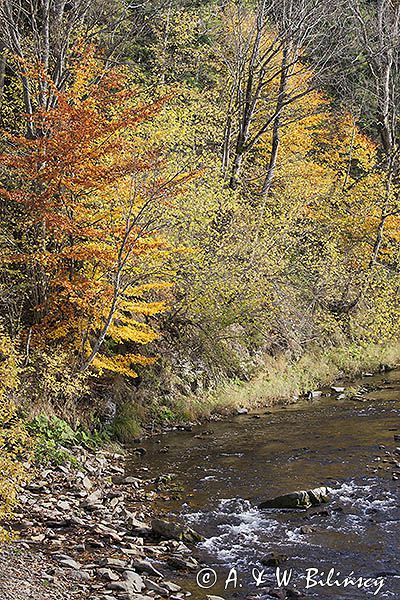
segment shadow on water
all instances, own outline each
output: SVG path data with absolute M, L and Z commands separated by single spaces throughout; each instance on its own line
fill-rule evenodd
M 197 549 L 197 554 L 203 562 L 217 571 L 219 582 L 209 591 L 196 586 L 196 574 L 182 577 L 182 586 L 191 590 L 195 599 L 205 598 L 206 594 L 219 594 L 227 598 L 262 595 L 262 585 L 258 589 L 253 585 L 252 568 L 264 569 L 266 579 L 276 585 L 275 568 L 262 566 L 262 557 L 273 550 L 289 557 L 280 569 L 294 569 L 290 586 L 305 592 L 307 598 L 356 600 L 371 597 L 400 599 L 400 570 L 399 566 L 400 516 L 399 481 L 392 481 L 392 471 L 397 469 L 388 453 L 395 450 L 394 432 L 400 432 L 400 372 L 394 371 L 382 377 L 369 378 L 367 383 L 376 387 L 360 402 L 329 397 L 259 413 L 259 418 L 248 415 L 197 427 L 191 432 L 174 432 L 146 441 L 147 454 L 141 464 L 153 476 L 170 472 L 183 491 L 182 499 L 166 501 L 162 507 L 163 512 L 172 514 L 202 533 L 206 539 Z M 327 484 L 332 490 L 332 499 L 326 510 L 314 509 L 307 511 L 260 511 L 255 507 L 263 499 L 296 490 L 312 488 Z M 311 567 L 327 573 L 332 567 L 343 576 L 384 577 L 383 587 L 374 597 L 377 587 L 366 589 L 318 586 L 305 590 L 305 573 Z M 236 590 L 224 591 L 223 582 L 233 566 L 239 574 Z M 138 466 L 136 458 L 131 467 L 137 472 Z

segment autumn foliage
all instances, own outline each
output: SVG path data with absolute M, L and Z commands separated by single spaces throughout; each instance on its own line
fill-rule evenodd
M 175 194 L 180 182 L 176 178 L 169 182 L 162 178 L 158 155 L 137 132 L 139 124 L 157 114 L 164 100 L 145 105 L 139 102 L 126 74 L 121 70 L 103 70 L 92 48 L 88 48 L 73 62 L 68 87 L 59 93 L 40 68 L 21 65 L 33 80 L 45 84 L 55 101 L 38 106 L 29 118 L 35 134 L 33 139 L 3 132 L 3 187 L 0 191 L 3 201 L 14 215 L 11 230 L 14 243 L 1 257 L 9 272 L 23 276 L 28 290 L 22 310 L 26 336 L 30 329 L 33 344 L 61 344 L 75 355 L 79 368 L 84 369 L 90 365 L 133 375 L 130 365 L 134 363 L 149 364 L 153 359 L 141 355 L 136 348 L 155 339 L 158 335 L 147 322 L 148 318 L 165 309 L 165 300 L 156 293 L 170 286 L 164 278 L 163 262 L 169 246 L 160 230 L 170 195 Z M 124 353 L 101 352 L 106 341 L 125 345 Z

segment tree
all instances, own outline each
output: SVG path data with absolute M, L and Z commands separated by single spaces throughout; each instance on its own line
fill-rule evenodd
M 112 356 L 98 354 L 108 340 L 132 349 L 156 339 L 157 335 L 145 319 L 165 309 L 165 299 L 152 298 L 155 292 L 170 286 L 165 280 L 164 257 L 168 252 L 168 244 L 161 234 L 169 198 L 175 194 L 183 182 L 184 176 L 163 180 L 159 156 L 155 149 L 147 149 L 138 129 L 139 123 L 156 115 L 164 101 L 141 105 L 127 76 L 121 69 L 104 70 L 95 56 L 95 48 L 87 48 L 77 53 L 71 68 L 71 81 L 65 91 L 60 92 L 47 76 L 43 65 L 39 70 L 22 64 L 23 75 L 36 82 L 39 95 L 45 89 L 58 100 L 54 106 L 40 105 L 30 116 L 33 140 L 3 132 L 6 149 L 1 158 L 4 166 L 1 196 L 8 208 L 8 232 L 3 238 L 2 261 L 11 276 L 17 274 L 25 278 L 22 317 L 23 329 L 32 331 L 32 344 L 61 342 L 74 353 L 80 369 L 87 369 L 91 364 L 133 375 L 130 364 L 134 362 L 147 363 L 152 360 L 130 351 Z
M 348 9 L 353 19 L 358 39 L 359 49 L 362 53 L 367 63 L 373 85 L 375 103 L 375 127 L 381 143 L 382 153 L 382 166 L 386 173 L 386 185 L 380 201 L 380 215 L 378 219 L 375 237 L 372 246 L 370 268 L 381 262 L 380 256 L 387 220 L 400 214 L 400 174 L 398 124 L 399 120 L 400 82 L 398 73 L 400 57 L 400 6 L 398 2 L 391 0 L 378 0 L 373 7 L 358 0 L 354 2 L 348 2 Z

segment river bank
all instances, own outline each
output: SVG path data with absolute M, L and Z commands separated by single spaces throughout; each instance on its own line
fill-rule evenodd
M 145 466 L 144 460 L 132 466 L 132 457 L 145 456 L 146 448 L 134 448 L 127 454 L 104 449 L 93 452 L 77 445 L 71 449 L 78 465 L 68 464 L 40 468 L 33 482 L 26 486 L 20 497 L 20 505 L 11 526 L 19 532 L 19 539 L 3 549 L 0 578 L 3 582 L 0 600 L 32 598 L 39 600 L 71 600 L 76 597 L 98 600 L 130 599 L 139 600 L 148 597 L 169 597 L 179 600 L 187 597 L 182 580 L 194 578 L 201 565 L 193 555 L 193 534 L 182 529 L 177 531 L 165 524 L 160 526 L 154 519 L 162 503 L 174 496 L 173 485 L 169 486 L 169 460 L 157 461 L 157 473 L 151 473 Z M 393 364 L 397 350 L 392 349 L 375 353 L 368 363 L 364 362 L 361 370 L 382 368 L 382 364 Z M 357 389 L 362 388 L 364 394 L 377 388 L 370 376 L 361 379 L 368 385 L 349 382 L 345 387 L 348 398 L 355 397 Z M 196 425 L 186 425 L 181 427 L 187 436 L 206 440 L 211 432 L 207 429 L 196 432 Z M 278 372 L 291 387 L 301 369 L 304 374 L 304 361 L 287 381 L 285 368 Z M 156 447 L 157 454 L 169 459 L 170 449 L 163 438 Z M 251 408 L 258 406 L 270 406 L 263 396 L 246 404 Z M 304 390 L 314 382 L 310 374 L 302 378 Z M 288 407 L 296 406 L 298 399 L 291 397 L 283 402 Z M 244 407 L 242 400 L 233 411 L 225 413 L 225 417 Z M 384 455 L 381 464 L 391 462 Z M 328 382 L 333 372 L 346 373 L 330 369 Z M 256 386 L 254 394 L 260 394 L 260 388 Z M 260 414 L 246 417 L 252 420 Z M 182 540 L 187 533 L 189 542 Z M 397 470 L 393 477 L 400 477 Z M 265 381 L 270 385 L 272 377 Z M 312 376 L 319 370 L 314 368 Z
M 187 594 L 171 580 L 176 569 L 197 569 L 198 565 L 186 543 L 199 540 L 193 531 L 183 527 L 175 529 L 166 522 L 155 519 L 151 506 L 162 478 L 145 479 L 126 475 L 124 467 L 125 455 L 104 450 L 94 453 L 77 446 L 73 454 L 79 462 L 78 467 L 67 464 L 40 470 L 34 480 L 25 487 L 20 497 L 20 505 L 10 525 L 18 534 L 18 539 L 3 548 L 0 578 L 3 584 L 0 594 L 1 600 L 33 598 L 37 600 L 68 600 L 79 597 L 94 600 L 137 600 L 158 597 L 169 597 L 182 600 Z M 32 564 L 32 568 L 15 568 L 19 566 Z M 154 561 L 164 566 L 155 568 Z
M 248 380 L 224 380 L 209 390 L 194 394 L 182 396 L 177 393 L 173 399 L 166 399 L 159 395 L 152 395 L 152 389 L 145 386 L 134 399 L 135 405 L 124 405 L 129 408 L 117 416 L 118 428 L 123 442 L 164 431 L 169 431 L 176 427 L 186 427 L 198 423 L 220 420 L 245 411 L 249 411 L 297 402 L 300 398 L 310 392 L 328 388 L 338 382 L 346 385 L 348 395 L 358 392 L 350 383 L 356 378 L 364 373 L 377 373 L 394 368 L 400 363 L 400 343 L 394 341 L 384 344 L 352 344 L 324 349 L 318 348 L 305 352 L 297 361 L 285 354 L 274 356 L 264 356 L 261 364 Z

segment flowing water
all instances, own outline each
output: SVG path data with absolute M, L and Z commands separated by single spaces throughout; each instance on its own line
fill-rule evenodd
M 141 459 L 133 459 L 132 471 L 142 468 L 148 476 L 172 473 L 174 482 L 183 490 L 180 499 L 166 499 L 159 510 L 172 515 L 200 532 L 206 540 L 197 547 L 196 556 L 216 572 L 217 582 L 208 589 L 198 586 L 195 573 L 181 577 L 182 585 L 191 591 L 195 600 L 205 598 L 206 594 L 218 594 L 226 598 L 271 597 L 265 594 L 268 587 L 277 585 L 275 568 L 262 565 L 262 558 L 273 550 L 289 557 L 280 567 L 281 571 L 293 569 L 289 587 L 299 589 L 306 597 L 324 600 L 354 600 L 377 597 L 400 600 L 400 481 L 393 480 L 392 471 L 400 471 L 390 455 L 400 443 L 394 441 L 394 435 L 400 433 L 400 371 L 361 380 L 376 388 L 365 396 L 364 402 L 328 397 L 265 411 L 259 411 L 259 419 L 252 415 L 239 416 L 228 421 L 195 427 L 192 432 L 172 432 L 146 441 L 147 454 Z M 331 490 L 331 502 L 326 506 L 303 511 L 258 510 L 257 505 L 262 500 L 293 491 L 312 488 L 326 484 Z M 340 580 L 351 574 L 355 578 L 372 578 L 376 580 L 370 587 L 343 586 Z M 333 568 L 340 585 L 328 586 L 323 578 Z M 199 582 L 204 586 L 212 584 L 216 576 L 211 572 L 199 575 Z M 307 569 L 318 569 L 314 579 L 306 580 Z

